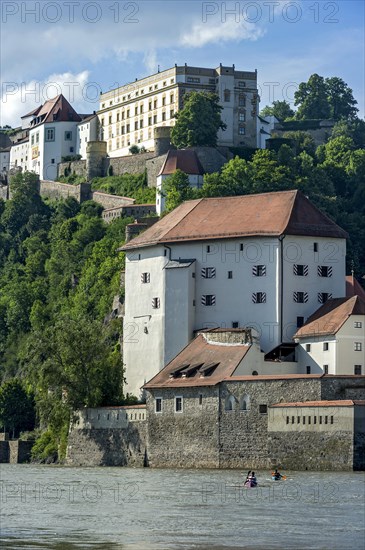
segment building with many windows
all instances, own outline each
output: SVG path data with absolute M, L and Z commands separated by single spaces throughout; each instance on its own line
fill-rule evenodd
M 234 66 L 226 67 L 221 65 L 215 69 L 185 66 L 177 66 L 125 85 L 100 95 L 100 109 L 98 113 L 101 129 L 100 138 L 106 141 L 108 154 L 112 157 L 128 155 L 130 146 L 137 144 L 151 151 L 154 147 L 154 128 L 163 126 L 170 127 L 175 124 L 174 116 L 183 106 L 184 94 L 191 91 L 208 91 L 218 93 L 223 108 L 221 117 L 228 127 L 225 131 L 218 130 L 218 146 L 243 146 L 256 147 L 257 137 L 257 119 L 259 99 L 257 84 L 257 71 L 237 71 Z
M 308 317 L 329 299 L 345 296 L 345 271 L 346 233 L 322 213 L 298 190 L 253 195 L 192 200 L 184 203 L 122 248 L 126 253 L 124 340 L 124 354 L 128 391 L 138 394 L 140 386 L 158 372 L 190 342 L 196 330 L 204 328 L 228 328 L 251 327 L 258 332 L 262 349 L 266 354 L 286 343 L 294 344 L 292 338 Z
M 321 373 L 337 375 L 349 374 L 364 375 L 365 317 L 365 301 L 359 296 L 342 298 L 332 298 L 320 307 L 295 334 L 295 340 L 298 344 L 298 360 L 306 367 L 307 373 Z

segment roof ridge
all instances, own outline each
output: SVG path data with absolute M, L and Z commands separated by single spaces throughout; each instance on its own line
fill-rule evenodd
M 201 198 L 199 199 L 194 199 L 190 201 L 185 201 L 181 204 L 190 203 L 196 201 L 195 205 L 187 212 L 185 214 L 182 218 L 180 218 L 178 222 L 163 235 L 166 238 L 169 233 L 175 228 L 177 224 L 181 223 L 181 221 L 185 219 L 198 205 L 203 200 L 205 199 Z

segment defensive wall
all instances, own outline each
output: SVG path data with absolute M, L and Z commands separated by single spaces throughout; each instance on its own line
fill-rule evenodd
M 107 407 L 92 409 L 87 408 L 80 411 L 76 411 L 70 429 L 66 460 L 67 464 L 77 466 L 137 466 L 142 467 L 147 465 L 146 440 L 146 408 L 144 404 L 135 406 Z
M 330 376 L 314 375 L 289 377 L 284 375 L 273 380 L 245 377 L 228 379 L 214 386 L 167 388 L 147 390 L 147 405 L 86 409 L 77 413 L 70 429 L 66 463 L 81 466 L 149 466 L 157 468 L 210 468 L 265 469 L 278 467 L 295 470 L 365 470 L 365 401 L 349 401 L 365 399 L 365 376 Z M 177 396 L 182 398 L 182 412 L 175 411 L 175 400 Z M 162 398 L 162 412 L 155 411 L 156 397 Z M 289 404 L 310 401 L 310 406 Z M 324 397 L 336 402 L 323 402 Z

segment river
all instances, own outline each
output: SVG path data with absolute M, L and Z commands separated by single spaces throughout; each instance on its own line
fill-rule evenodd
M 278 482 L 271 481 L 269 472 L 257 472 L 261 488 L 241 489 L 242 472 L 227 470 L 165 470 L 118 468 L 76 468 L 56 466 L 2 464 L 0 489 L 1 515 L 0 546 L 4 549 L 43 549 L 66 550 L 81 549 L 104 550 L 229 550 L 244 548 L 250 550 L 355 550 L 365 548 L 364 531 L 365 515 L 364 511 L 365 477 L 363 473 L 286 472 L 288 480 Z

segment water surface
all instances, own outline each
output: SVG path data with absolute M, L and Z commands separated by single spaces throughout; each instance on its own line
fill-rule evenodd
M 36 465 L 7 465 L 1 465 L 1 519 L 0 542 L 3 549 L 37 549 L 66 550 L 81 549 L 104 550 L 180 550 L 184 549 L 209 550 L 244 548 L 250 550 L 353 550 L 365 548 L 364 530 L 365 516 L 364 509 L 365 477 L 363 473 L 285 472 L 289 478 L 281 483 L 271 481 L 269 472 L 257 472 L 261 487 L 257 489 L 245 489 L 241 488 L 243 473 L 235 470 L 166 470 L 115 468 L 78 468 Z

